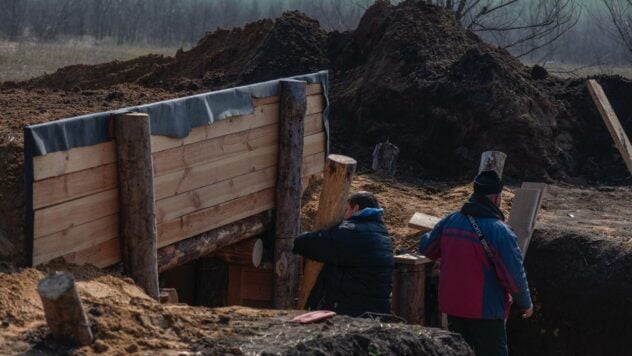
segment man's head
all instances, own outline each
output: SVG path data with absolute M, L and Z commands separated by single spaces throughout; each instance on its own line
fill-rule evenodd
M 379 208 L 378 202 L 376 198 L 371 192 L 361 191 L 356 193 L 351 194 L 347 200 L 347 204 L 344 216 L 345 220 L 350 218 L 355 212 L 362 210 L 366 208 Z
M 474 188 L 474 193 L 480 195 L 484 195 L 488 197 L 492 202 L 498 206 L 500 206 L 501 194 L 503 188 L 503 184 L 500 178 L 496 172 L 492 170 L 493 171 L 484 171 L 479 174 L 475 179 L 473 184 Z

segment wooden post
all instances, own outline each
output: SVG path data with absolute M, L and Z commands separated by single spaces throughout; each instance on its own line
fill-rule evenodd
M 151 145 L 150 122 L 148 115 L 140 113 L 129 113 L 117 116 L 114 120 L 114 136 L 116 143 L 118 169 L 121 252 L 124 272 L 128 275 L 152 297 L 158 301 L 159 295 L 157 257 L 157 237 Z
M 244 219 L 184 240 L 162 248 L 158 252 L 158 265 L 160 273 L 209 255 L 220 249 L 260 234 L 271 228 L 272 224 L 272 217 L 270 212 L 268 211 Z
M 319 206 L 314 227 L 314 229 L 322 229 L 330 227 L 341 222 L 343 218 L 351 184 L 357 163 L 354 159 L 340 155 L 329 155 L 324 170 L 324 178 L 323 185 L 319 200 Z M 298 307 L 303 310 L 306 305 L 308 297 L 312 290 L 323 267 L 322 263 L 306 259 L 303 272 L 303 279 L 300 290 Z
M 38 285 L 38 292 L 43 304 L 46 320 L 49 327 L 54 338 L 62 342 L 83 346 L 90 345 L 93 340 L 93 335 L 87 317 L 80 300 L 73 276 L 66 272 L 57 272 L 47 276 L 40 281 Z
M 424 320 L 425 275 L 425 264 L 432 261 L 424 256 L 419 256 L 407 254 L 403 255 L 395 256 L 395 277 L 397 289 L 394 291 L 397 295 L 394 301 L 393 310 L 396 315 L 401 317 L 411 324 L 422 324 Z
M 492 170 L 496 171 L 500 178 L 502 178 L 505 161 L 507 156 L 505 153 L 498 151 L 487 151 L 482 153 L 481 160 L 478 173 L 485 171 Z
M 306 82 L 291 80 L 281 80 L 279 84 L 280 94 L 279 117 L 279 147 L 278 170 L 276 186 L 276 219 L 274 260 L 275 264 L 274 279 L 273 304 L 275 308 L 284 309 L 291 309 L 295 307 L 298 287 L 298 259 L 292 252 L 293 240 L 300 232 L 301 196 L 302 169 L 304 134 L 304 118 L 306 110 Z
M 396 172 L 396 162 L 400 152 L 399 148 L 390 142 L 386 141 L 387 142 L 379 143 L 376 145 L 373 153 L 372 170 L 377 172 L 381 172 L 389 176 L 394 176 Z

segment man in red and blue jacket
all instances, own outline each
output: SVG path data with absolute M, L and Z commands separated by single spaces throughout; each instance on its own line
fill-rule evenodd
M 505 325 L 511 304 L 515 302 L 522 312 L 523 319 L 530 317 L 534 311 L 523 263 L 522 254 L 517 244 L 517 237 L 504 222 L 504 216 L 499 208 L 503 184 L 495 171 L 484 171 L 474 180 L 474 193 L 461 209 L 443 218 L 432 230 L 421 237 L 419 252 L 432 259 L 441 259 L 439 282 L 439 309 L 448 316 L 448 327 L 451 331 L 460 333 L 478 355 L 507 355 L 507 339 Z M 474 224 L 478 226 L 485 242 L 482 241 L 469 217 L 473 218 Z

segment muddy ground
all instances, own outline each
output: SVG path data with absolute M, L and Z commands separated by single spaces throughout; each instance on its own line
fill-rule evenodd
M 534 71 L 504 51 L 482 42 L 477 36 L 461 28 L 450 13 L 419 1 L 407 0 L 396 6 L 381 0 L 368 10 L 356 30 L 342 33 L 324 31 L 316 21 L 294 11 L 275 19 L 262 20 L 239 29 L 214 31 L 202 39 L 195 48 L 172 57 L 146 56 L 131 61 L 62 68 L 59 72 L 20 83 L 0 83 L 0 260 L 23 263 L 23 204 L 22 129 L 25 125 L 303 73 L 330 69 L 331 141 L 334 152 L 347 154 L 359 159 L 361 171 L 369 166 L 374 144 L 388 139 L 402 149 L 397 180 L 362 176 L 353 187 L 376 191 L 386 208 L 386 218 L 398 248 L 414 249 L 418 236 L 404 225 L 415 210 L 440 215 L 459 207 L 470 191 L 466 182 L 476 169 L 481 151 L 498 148 L 509 154 L 505 175 L 516 184 L 525 180 L 555 182 L 545 200 L 541 219 L 526 260 L 532 290 L 536 299 L 537 315 L 527 322 L 513 317 L 509 323 L 512 354 L 527 354 L 536 350 L 546 354 L 625 354 L 629 348 L 632 284 L 629 273 L 632 231 L 629 217 L 632 180 L 585 88 L 585 79 L 561 79 Z M 632 82 L 619 77 L 598 77 L 628 133 L 632 133 Z M 44 349 L 48 345 L 41 326 L 26 326 L 19 342 L 37 340 Z M 305 208 L 306 226 L 314 213 L 314 199 Z M 159 305 L 143 305 L 148 310 L 164 312 Z M 508 191 L 504 209 L 508 209 L 512 194 Z M 189 330 L 174 339 L 192 337 Z

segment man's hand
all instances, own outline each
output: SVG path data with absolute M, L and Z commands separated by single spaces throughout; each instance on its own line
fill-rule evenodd
M 530 308 L 524 311 L 523 310 L 522 317 L 523 319 L 527 319 L 531 317 L 533 314 L 533 306 L 530 307 Z

